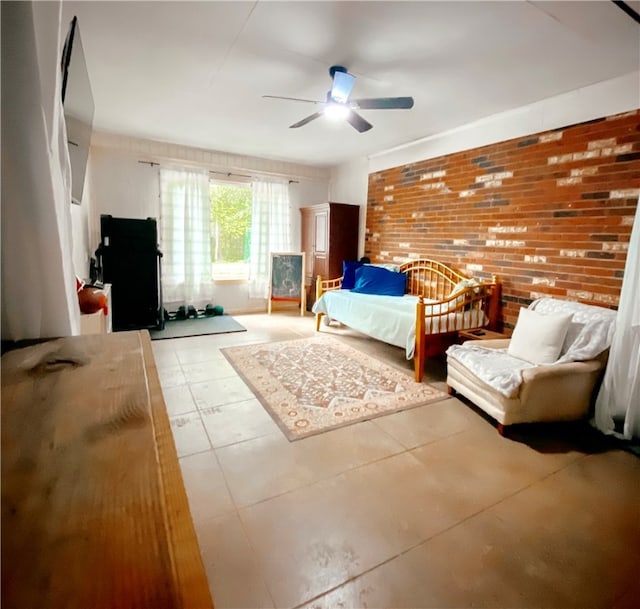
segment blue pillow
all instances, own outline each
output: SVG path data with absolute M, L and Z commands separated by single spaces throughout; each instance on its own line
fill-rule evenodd
M 403 273 L 390 271 L 381 267 L 369 266 L 363 266 L 355 270 L 355 285 L 351 292 L 357 293 L 396 296 L 403 296 L 406 289 L 406 275 Z
M 353 289 L 355 285 L 355 273 L 357 269 L 363 266 L 363 263 L 359 262 L 353 262 L 343 261 L 343 270 L 342 289 Z

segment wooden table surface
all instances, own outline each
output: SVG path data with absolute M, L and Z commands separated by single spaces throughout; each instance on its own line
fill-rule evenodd
M 510 335 L 503 333 L 501 333 L 486 329 L 482 329 L 478 330 L 462 330 L 458 332 L 459 338 L 467 340 L 484 340 L 505 339 L 510 338 Z
M 68 609 L 186 608 L 205 609 L 213 606 L 195 535 L 147 330 L 58 339 L 6 353 L 2 358 L 2 540 L 2 608 L 42 609 L 57 607 Z

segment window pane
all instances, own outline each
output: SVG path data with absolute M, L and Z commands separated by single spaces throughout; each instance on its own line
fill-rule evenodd
M 216 278 L 248 278 L 248 269 L 252 200 L 250 185 L 223 184 L 211 182 L 210 186 L 211 200 L 211 229 L 212 275 Z

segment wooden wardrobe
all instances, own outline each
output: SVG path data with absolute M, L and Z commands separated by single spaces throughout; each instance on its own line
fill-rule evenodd
M 342 276 L 342 264 L 344 260 L 353 261 L 358 260 L 359 206 L 355 205 L 329 202 L 322 204 L 301 208 L 301 239 L 302 251 L 306 252 L 305 285 L 307 306 L 309 310 L 315 301 L 315 284 L 318 274 L 325 278 L 336 278 Z

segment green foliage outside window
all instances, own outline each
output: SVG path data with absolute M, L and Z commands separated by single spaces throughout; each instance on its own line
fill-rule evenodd
M 247 261 L 249 256 L 249 244 L 251 220 L 252 196 L 250 188 L 242 186 L 212 183 L 210 187 L 211 207 L 211 241 L 212 263 L 230 263 Z

